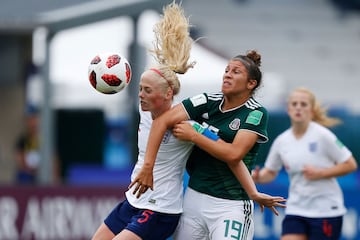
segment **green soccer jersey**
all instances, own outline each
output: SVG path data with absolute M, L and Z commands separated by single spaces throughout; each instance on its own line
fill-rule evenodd
M 241 106 L 225 111 L 221 110 L 224 98 L 222 93 L 215 93 L 207 94 L 205 93 L 183 100 L 182 103 L 190 119 L 207 125 L 210 130 L 214 132 L 223 140 L 230 143 L 234 140 L 235 136 L 240 129 L 245 129 L 259 134 L 259 139 L 243 160 L 250 172 L 255 163 L 260 143 L 264 143 L 268 140 L 267 133 L 268 114 L 265 108 L 255 100 L 251 98 Z M 190 177 L 188 186 L 195 190 L 215 197 L 233 200 L 244 200 L 249 198 L 245 191 L 226 163 L 213 157 L 205 151 L 195 146 L 190 156 L 186 167 Z

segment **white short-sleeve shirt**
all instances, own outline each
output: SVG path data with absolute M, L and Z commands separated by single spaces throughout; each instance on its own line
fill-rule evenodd
M 289 175 L 290 184 L 287 205 L 286 214 L 308 217 L 332 217 L 344 215 L 346 211 L 343 200 L 343 193 L 335 177 L 331 178 L 312 181 L 305 179 L 302 170 L 305 165 L 310 165 L 321 168 L 326 168 L 345 161 L 349 159 L 352 154 L 347 147 L 344 146 L 330 130 L 314 122 L 311 122 L 304 136 L 297 140 L 292 132 L 291 128 L 282 133 L 274 140 L 264 166 L 270 170 L 279 171 L 283 166 Z
M 133 194 L 134 186 L 125 193 L 127 199 L 132 206 L 141 209 L 149 209 L 155 211 L 164 213 L 177 214 L 183 211 L 182 205 L 183 203 L 183 178 L 186 162 L 189 156 L 193 146 L 193 142 L 183 141 L 179 140 L 173 136 L 171 130 L 167 130 L 164 136 L 158 152 L 153 171 L 153 178 L 154 182 L 153 186 L 154 190 L 148 189 L 139 199 Z M 144 162 L 144 157 L 149 134 L 152 122 L 151 113 L 142 111 L 140 107 L 140 122 L 138 132 L 138 142 L 139 152 L 138 159 L 131 176 L 132 181 L 138 174 Z

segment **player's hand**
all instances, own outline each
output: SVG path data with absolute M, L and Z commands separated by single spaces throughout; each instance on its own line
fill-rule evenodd
M 321 169 L 319 169 L 310 165 L 305 165 L 302 171 L 304 176 L 307 180 L 318 180 L 322 178 Z
M 260 192 L 251 198 L 259 204 L 262 212 L 264 212 L 263 211 L 265 207 L 270 209 L 274 214 L 278 216 L 279 214 L 279 213 L 275 207 L 286 208 L 286 205 L 284 204 L 286 201 L 286 199 L 282 197 L 278 196 L 272 196 L 264 193 L 260 193 Z
M 150 188 L 152 191 L 153 189 L 153 174 L 152 169 L 147 168 L 143 166 L 138 174 L 128 187 L 128 189 L 132 188 L 134 186 L 133 194 L 138 198 L 143 194 Z
M 192 137 L 196 134 L 196 130 L 191 126 L 191 124 L 186 121 L 182 121 L 174 126 L 173 129 L 173 135 L 177 138 L 181 140 L 187 141 L 191 141 Z

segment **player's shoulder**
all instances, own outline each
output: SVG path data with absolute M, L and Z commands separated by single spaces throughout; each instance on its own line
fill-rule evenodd
M 335 137 L 335 134 L 328 128 L 316 122 L 310 122 L 310 125 L 309 130 L 314 134 L 316 134 L 323 137 L 328 138 L 326 137 L 331 137 L 331 138 Z
M 267 112 L 266 108 L 259 102 L 255 99 L 252 97 L 251 97 L 245 102 L 244 106 L 248 109 L 249 109 L 249 111 L 255 110 L 259 110 L 265 112 Z
M 182 103 L 186 105 L 187 104 L 191 103 L 191 105 L 195 107 L 207 105 L 216 105 L 220 104 L 223 99 L 223 94 L 220 92 L 216 92 L 212 93 L 202 93 L 188 98 L 183 100 Z
M 204 97 L 205 95 L 206 97 L 209 101 L 219 102 L 222 101 L 224 96 L 222 92 L 219 91 L 219 92 L 204 93 Z
M 243 113 L 242 114 L 248 115 L 250 118 L 263 119 L 268 119 L 268 112 L 266 108 L 260 103 L 258 101 L 251 97 L 237 110 Z

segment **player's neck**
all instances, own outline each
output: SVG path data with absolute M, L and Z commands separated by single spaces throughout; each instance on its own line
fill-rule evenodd
M 171 108 L 172 102 L 167 102 L 169 103 L 164 104 L 159 108 L 151 112 L 152 119 L 154 119 L 158 117 Z
M 298 139 L 302 137 L 306 132 L 308 128 L 309 124 L 310 123 L 301 122 L 303 123 L 293 123 L 292 126 L 292 131 L 296 139 Z
M 235 108 L 240 106 L 244 104 L 250 97 L 251 96 L 245 95 L 238 95 L 228 97 L 230 96 L 225 97 L 222 108 L 222 110 L 227 110 Z

